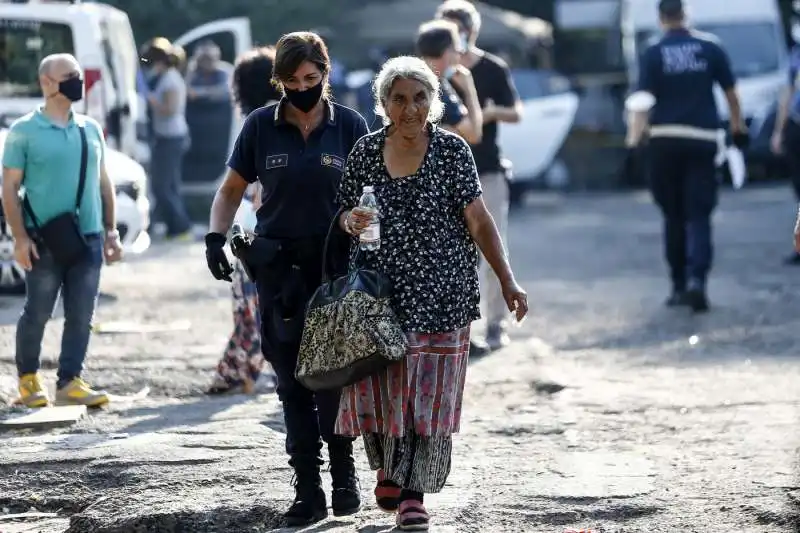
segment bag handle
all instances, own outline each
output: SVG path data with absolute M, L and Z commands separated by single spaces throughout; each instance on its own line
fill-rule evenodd
M 75 203 L 75 214 L 79 214 L 81 201 L 84 193 L 88 163 L 88 144 L 84 125 L 78 125 L 81 142 L 81 151 L 80 174 Z M 36 231 L 40 233 L 40 225 L 31 206 L 26 192 L 23 201 L 23 209 L 27 212 Z
M 322 262 L 322 282 L 325 283 L 331 281 L 331 276 L 328 270 L 329 262 L 328 263 L 330 242 L 335 231 L 338 226 L 339 219 L 346 210 L 344 207 L 340 207 L 337 212 L 332 221 L 324 242 Z M 357 263 L 362 254 L 360 247 L 356 247 L 356 254 L 354 258 L 354 263 Z M 349 234 L 348 237 L 352 237 Z

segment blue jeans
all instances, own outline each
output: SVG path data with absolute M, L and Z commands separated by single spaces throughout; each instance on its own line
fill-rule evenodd
M 62 297 L 65 318 L 59 362 L 57 387 L 61 388 L 81 374 L 90 338 L 91 326 L 99 291 L 100 274 L 103 261 L 103 239 L 101 235 L 87 236 L 89 247 L 85 258 L 72 267 L 66 269 L 56 263 L 51 254 L 42 246 L 38 247 L 39 257 L 26 277 L 26 299 L 23 311 L 17 324 L 16 337 L 16 364 L 19 375 L 37 373 L 40 367 L 41 346 L 45 327 L 51 317 L 60 293 Z
M 192 227 L 192 223 L 186 211 L 181 192 L 181 188 L 183 169 L 183 158 L 186 152 L 189 141 L 188 137 L 156 137 L 153 141 L 150 166 L 150 183 L 155 201 L 154 218 L 164 223 L 167 227 L 167 236 L 175 236 L 188 232 Z

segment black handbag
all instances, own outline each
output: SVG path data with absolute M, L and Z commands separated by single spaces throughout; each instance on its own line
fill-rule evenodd
M 80 175 L 76 199 L 76 205 L 73 211 L 61 213 L 44 224 L 39 223 L 26 194 L 23 200 L 23 207 L 28 214 L 34 227 L 36 240 L 44 246 L 51 254 L 57 263 L 66 268 L 73 266 L 87 255 L 88 249 L 88 244 L 80 227 L 79 218 L 80 206 L 85 186 L 88 158 L 88 145 L 84 126 L 79 126 L 81 142 L 81 152 Z
M 302 385 L 311 390 L 337 389 L 355 383 L 395 362 L 402 360 L 408 348 L 407 339 L 390 304 L 391 282 L 379 271 L 358 267 L 362 252 L 358 251 L 352 263 L 354 267 L 348 274 L 337 279 L 331 279 L 328 270 L 328 250 L 332 236 L 342 210 L 335 216 L 325 241 L 323 256 L 322 284 L 315 292 L 307 304 L 304 325 L 295 376 Z

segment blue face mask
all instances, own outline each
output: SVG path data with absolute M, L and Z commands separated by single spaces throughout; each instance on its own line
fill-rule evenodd
M 449 66 L 443 71 L 442 75 L 445 79 L 450 80 L 454 75 L 456 71 L 454 66 Z

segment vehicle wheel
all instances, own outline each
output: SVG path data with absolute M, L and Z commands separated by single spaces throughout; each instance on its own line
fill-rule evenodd
M 10 229 L 6 223 L 4 216 L 0 211 L 0 293 L 5 294 L 24 294 L 25 290 L 25 271 L 18 265 L 14 259 L 14 244 Z

